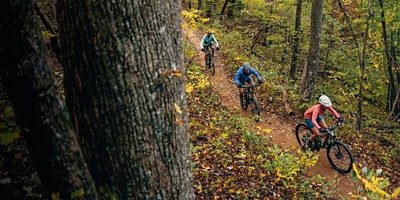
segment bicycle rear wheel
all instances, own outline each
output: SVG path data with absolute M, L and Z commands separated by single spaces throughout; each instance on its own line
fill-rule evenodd
M 333 167 L 336 170 L 340 173 L 347 173 L 351 171 L 354 160 L 353 156 L 350 150 L 346 145 L 341 142 L 337 141 L 333 142 L 335 143 L 329 145 L 327 149 L 327 156 L 330 163 Z
M 256 122 L 259 122 L 261 118 L 261 109 L 260 109 L 258 101 L 255 99 L 252 100 L 252 105 L 251 103 L 252 107 L 251 110 Z
M 307 125 L 303 124 L 299 124 L 296 126 L 296 130 L 295 132 L 297 140 L 299 144 L 303 150 L 306 150 L 310 148 L 308 145 L 308 141 L 309 141 L 312 135 L 312 133 L 310 129 L 309 129 Z

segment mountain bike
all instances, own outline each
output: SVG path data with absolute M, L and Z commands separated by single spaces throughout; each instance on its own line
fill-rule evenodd
M 241 107 L 245 110 L 247 110 L 248 106 L 250 105 L 251 110 L 256 122 L 259 122 L 261 118 L 261 110 L 258 102 L 256 98 L 255 97 L 254 87 L 257 86 L 258 86 L 263 82 L 258 82 L 254 85 L 247 85 L 243 86 L 244 89 L 243 94 L 243 98 L 241 101 Z
M 211 74 L 214 75 L 215 73 L 214 56 L 214 54 L 211 47 L 207 48 L 206 47 L 205 52 L 206 54 L 208 59 L 206 61 L 206 68 L 210 70 Z
M 314 141 L 319 142 L 320 149 L 327 148 L 327 157 L 330 163 L 337 172 L 341 173 L 347 173 L 351 171 L 354 160 L 353 156 L 349 148 L 344 144 L 338 140 L 336 135 L 333 131 L 342 124 L 338 121 L 335 126 L 329 127 L 326 132 L 320 133 L 318 137 L 316 137 Z M 296 137 L 298 142 L 303 150 L 307 150 L 312 148 L 308 146 L 308 142 L 313 134 L 306 124 L 298 124 L 296 127 Z M 315 150 L 319 151 L 319 149 Z

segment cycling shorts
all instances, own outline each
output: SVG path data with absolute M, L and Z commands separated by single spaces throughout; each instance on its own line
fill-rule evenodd
M 307 125 L 310 129 L 316 126 L 313 125 L 315 124 L 313 124 L 311 119 L 305 119 L 305 121 Z M 318 122 L 319 122 L 324 119 L 320 116 L 318 116 L 316 120 Z

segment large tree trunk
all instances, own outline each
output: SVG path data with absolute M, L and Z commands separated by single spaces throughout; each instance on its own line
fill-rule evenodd
M 190 147 L 187 126 L 186 99 L 185 89 L 181 27 L 180 0 L 143 0 L 128 2 L 97 0 L 80 1 L 58 0 L 58 15 L 60 38 L 62 50 L 62 62 L 65 68 L 65 81 L 67 104 L 74 121 L 87 162 L 100 195 L 105 198 L 128 199 L 194 199 L 191 181 Z
M 291 62 L 290 69 L 289 73 L 291 78 L 294 79 L 295 77 L 296 70 L 297 66 L 297 60 L 299 52 L 299 41 L 300 33 L 301 21 L 302 5 L 302 1 L 304 0 L 297 0 L 296 9 L 295 28 L 295 32 L 292 49 L 292 57 Z
M 71 195 L 78 195 L 77 199 L 96 199 L 96 193 L 95 188 L 73 130 L 73 126 L 66 107 L 62 98 L 54 75 L 49 66 L 48 55 L 41 33 L 37 28 L 32 1 L 13 0 L 0 2 L 0 32 L 8 39 L 3 39 L 0 43 L 0 58 L 1 62 L 0 73 L 1 80 L 10 98 L 21 133 L 27 143 L 34 167 L 37 171 L 43 186 L 47 192 L 46 198 L 50 199 L 51 194 L 59 195 L 60 199 L 71 199 Z
M 316 78 L 319 65 L 320 37 L 322 18 L 323 0 L 313 0 L 312 3 L 311 18 L 311 22 L 310 41 L 308 58 L 307 63 L 307 69 L 302 73 L 306 73 L 304 77 L 306 78 L 302 81 L 300 97 L 300 103 L 304 102 L 306 99 L 310 99 L 312 97 L 315 85 Z

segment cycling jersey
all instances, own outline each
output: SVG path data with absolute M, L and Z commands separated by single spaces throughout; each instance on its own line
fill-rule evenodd
M 253 74 L 257 77 L 258 81 L 261 81 L 261 77 L 257 71 L 252 68 L 251 67 L 249 73 L 246 73 L 244 69 L 244 67 L 241 67 L 236 73 L 234 78 L 234 82 L 238 85 L 244 85 L 245 82 L 249 82 L 247 80 L 249 79 L 251 74 Z
M 219 45 L 216 39 L 212 33 L 209 37 L 208 34 L 205 35 L 204 35 L 200 43 L 200 48 L 203 49 L 205 47 L 212 46 L 212 42 L 214 41 L 217 48 L 218 47 L 219 49 Z
M 317 122 L 317 117 L 323 115 L 324 111 L 324 110 L 321 104 L 318 103 L 307 110 L 304 114 L 304 118 L 312 121 L 312 122 L 317 129 L 319 129 L 321 128 Z M 333 108 L 332 106 L 328 106 L 330 107 L 325 107 L 337 118 L 341 117 L 340 116 Z

